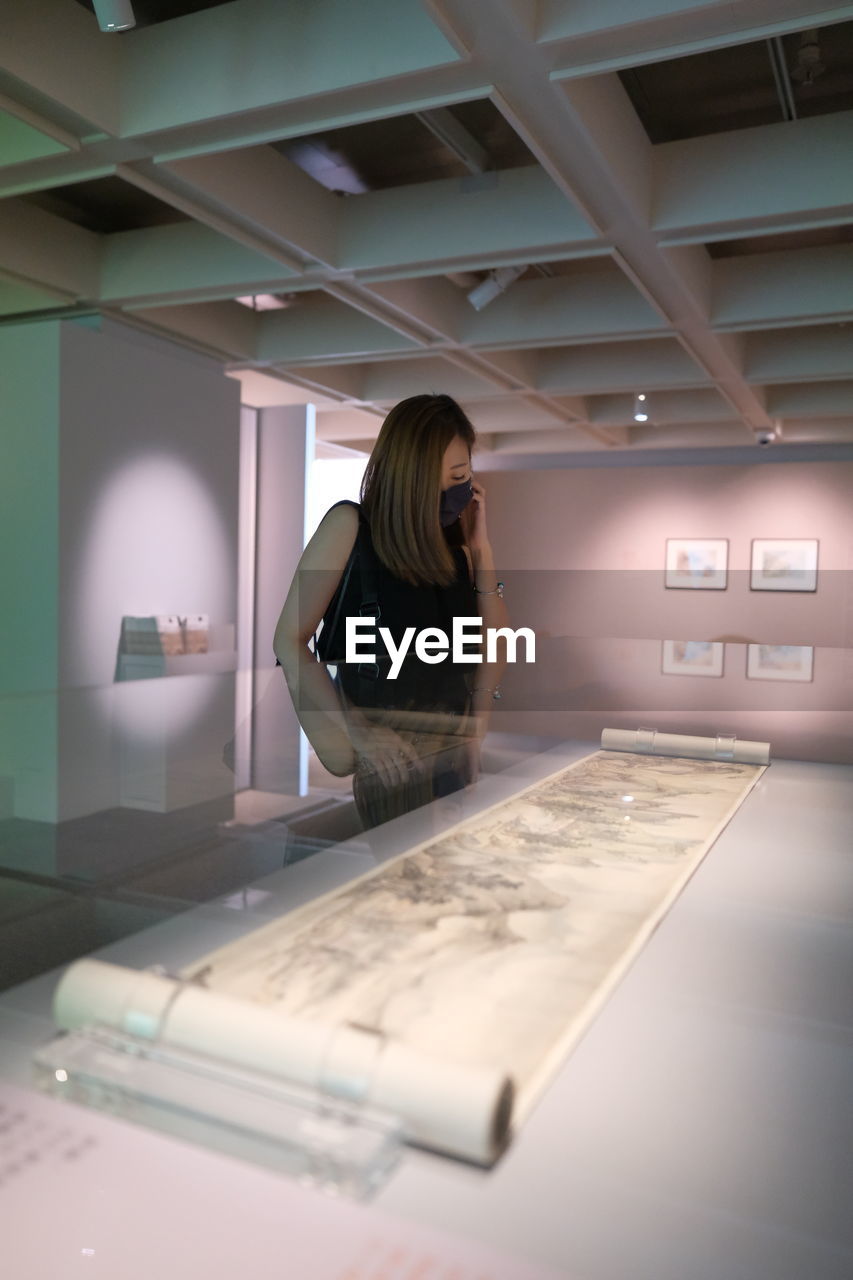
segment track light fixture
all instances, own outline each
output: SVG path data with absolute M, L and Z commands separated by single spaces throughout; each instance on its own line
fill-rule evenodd
M 645 393 L 639 393 L 635 396 L 633 417 L 635 422 L 641 423 L 648 422 L 649 416 L 647 402 L 647 398 Z
M 778 420 L 775 420 L 772 427 L 768 428 L 753 428 L 754 439 L 759 446 L 768 447 L 778 440 L 781 436 L 781 425 Z
M 100 30 L 109 33 L 127 30 L 136 26 L 136 20 L 131 0 L 94 0 L 94 8 Z
M 467 299 L 472 306 L 478 311 L 491 302 L 502 293 L 528 269 L 525 265 L 501 267 L 490 271 L 485 279 L 468 292 Z
M 810 29 L 802 33 L 799 47 L 797 51 L 797 60 L 796 65 L 790 73 L 792 79 L 806 86 L 812 85 L 815 79 L 825 72 L 825 67 L 821 60 L 821 52 L 818 40 L 818 29 Z

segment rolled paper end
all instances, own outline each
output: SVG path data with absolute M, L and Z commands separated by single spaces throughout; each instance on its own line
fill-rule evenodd
M 664 756 L 728 761 L 765 765 L 770 763 L 770 743 L 737 739 L 731 735 L 718 735 L 714 737 L 706 737 L 614 728 L 604 728 L 601 737 L 601 749 Z
M 511 1132 L 511 1122 L 515 1098 L 515 1085 L 511 1078 L 506 1077 L 497 1096 L 493 1119 L 492 1139 L 493 1159 L 501 1154 L 508 1144 Z
M 390 1042 L 386 1046 L 377 1064 L 369 1099 L 377 1107 L 400 1115 L 407 1138 L 418 1144 L 446 1152 L 480 1164 L 491 1165 L 507 1144 L 514 1101 L 514 1084 L 501 1072 L 433 1059 L 404 1046 Z
M 157 1039 L 163 1018 L 180 984 L 174 980 L 143 970 L 134 970 L 92 959 L 82 959 L 71 965 L 61 979 L 55 992 L 53 1006 L 56 1023 L 67 1031 L 90 1025 L 108 1026 L 148 1040 Z
M 739 745 L 742 751 L 749 752 L 749 755 L 744 754 L 743 756 L 735 755 L 734 759 L 742 759 L 747 762 L 765 765 L 770 765 L 770 744 L 762 742 L 741 742 Z

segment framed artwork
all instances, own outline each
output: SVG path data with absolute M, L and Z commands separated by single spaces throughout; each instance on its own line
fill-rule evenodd
M 666 539 L 666 559 L 665 588 L 724 590 L 727 584 L 728 539 Z
M 709 677 L 721 677 L 723 673 L 724 644 L 720 642 L 665 640 L 662 643 L 662 673 L 670 675 L 687 675 Z
M 778 681 L 810 682 L 813 677 L 813 663 L 814 651 L 812 646 L 749 644 L 747 648 L 747 678 Z
M 750 586 L 752 590 L 815 592 L 817 587 L 818 539 L 753 539 L 752 544 Z

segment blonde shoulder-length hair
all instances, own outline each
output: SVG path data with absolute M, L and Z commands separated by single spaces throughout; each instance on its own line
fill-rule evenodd
M 455 579 L 456 567 L 439 516 L 443 457 L 448 446 L 458 436 L 472 452 L 476 438 L 474 428 L 462 409 L 450 396 L 425 394 L 402 400 L 387 414 L 366 467 L 361 487 L 361 501 L 378 557 L 393 574 L 415 585 L 447 585 Z

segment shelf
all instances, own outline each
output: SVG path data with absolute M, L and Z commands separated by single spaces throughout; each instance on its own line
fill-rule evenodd
M 237 669 L 237 654 L 235 650 L 218 650 L 200 654 L 147 655 L 119 654 L 116 676 L 117 682 L 187 675 L 228 673 Z

